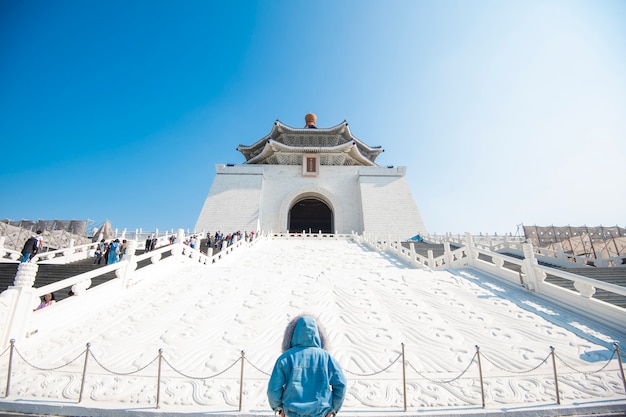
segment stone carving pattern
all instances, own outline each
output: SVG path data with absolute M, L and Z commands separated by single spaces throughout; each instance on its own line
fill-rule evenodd
M 31 287 L 34 285 L 38 266 L 36 263 L 26 262 L 24 263 L 20 263 L 14 280 L 14 286 L 23 287 Z
M 597 289 L 593 286 L 584 282 L 576 281 L 575 283 L 574 281 L 574 286 L 579 293 L 584 297 L 586 298 L 590 298 L 595 294 L 596 290 Z
M 528 298 L 523 290 L 514 288 L 503 289 L 499 282 L 470 268 L 451 272 L 389 268 L 389 259 L 380 256 L 374 263 L 369 254 L 351 243 L 326 248 L 314 247 L 293 250 L 293 242 L 273 241 L 237 258 L 238 268 L 213 269 L 195 265 L 156 273 L 143 268 L 136 273 L 148 276 L 132 293 L 133 297 L 120 296 L 100 311 L 62 324 L 63 328 L 38 344 L 31 343 L 21 352 L 35 363 L 50 367 L 73 358 L 84 349 L 84 341 L 92 341 L 92 351 L 105 365 L 120 372 L 134 371 L 148 364 L 162 347 L 166 358 L 180 370 L 195 376 L 215 375 L 238 359 L 240 347 L 246 349 L 246 358 L 267 373 L 279 353 L 283 319 L 305 311 L 334 311 L 323 318 L 333 353 L 347 371 L 366 373 L 381 370 L 399 351 L 401 341 L 407 344 L 407 405 L 412 408 L 441 407 L 467 407 L 481 401 L 475 366 L 467 377 L 451 384 L 434 384 L 415 374 L 413 367 L 440 380 L 457 374 L 472 358 L 474 344 L 480 344 L 484 359 L 486 401 L 490 406 L 554 402 L 554 383 L 546 367 L 530 375 L 493 376 L 503 374 L 494 364 L 521 372 L 544 361 L 548 344 L 556 346 L 558 354 L 572 365 L 594 371 L 612 354 L 600 340 L 618 340 L 623 334 L 592 325 L 593 335 L 585 332 L 586 320 L 577 330 L 515 301 Z M 199 405 L 204 413 L 238 407 L 238 365 L 217 379 L 192 380 L 184 378 L 165 365 L 162 378 L 161 405 L 166 410 L 195 412 Z M 115 403 L 119 407 L 155 407 L 155 362 L 139 375 L 119 376 L 99 371 L 88 374 L 86 392 L 93 405 Z M 12 395 L 29 400 L 76 400 L 80 384 L 81 360 L 62 372 L 29 370 L 16 372 L 12 381 Z M 375 378 L 349 377 L 345 410 L 402 407 L 402 387 L 398 377 L 399 363 Z M 570 372 L 559 375 L 561 399 L 568 402 L 602 398 L 624 398 L 619 372 L 613 370 L 599 375 Z M 266 386 L 267 377 L 246 364 L 244 407 L 248 410 L 267 410 Z M 538 311 L 553 310 L 560 316 L 564 311 L 537 298 Z M 598 359 L 588 363 L 580 362 L 581 353 L 594 352 Z M 269 257 L 279 260 L 265 271 L 258 267 Z M 434 346 L 442 346 L 435 355 L 425 354 Z M 220 279 L 208 279 L 220 273 Z
M 86 279 L 74 284 L 71 288 L 72 292 L 76 295 L 80 295 L 84 294 L 91 285 L 92 283 L 91 279 Z
M 336 135 L 313 135 L 315 136 L 307 135 L 284 135 L 283 138 L 284 138 L 283 143 L 290 146 L 299 147 L 330 147 L 335 146 L 344 142 L 342 141 L 340 142 L 341 137 Z

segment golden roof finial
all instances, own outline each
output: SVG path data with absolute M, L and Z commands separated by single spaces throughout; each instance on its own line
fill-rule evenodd
M 311 113 L 305 115 L 305 120 L 307 129 L 308 128 L 316 128 L 316 123 L 317 117 L 315 114 Z

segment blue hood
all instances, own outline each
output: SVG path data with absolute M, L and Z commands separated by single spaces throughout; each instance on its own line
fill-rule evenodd
M 297 321 L 291 341 L 290 347 L 316 347 L 321 348 L 322 344 L 318 328 L 315 319 L 309 316 L 302 316 Z

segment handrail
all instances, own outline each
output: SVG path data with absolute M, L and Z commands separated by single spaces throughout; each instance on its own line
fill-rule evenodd
M 508 271 L 515 276 L 519 276 L 519 272 L 506 268 L 504 262 L 524 267 L 525 261 L 512 256 L 492 251 L 481 245 L 476 245 L 471 238 L 467 236 L 461 247 L 452 251 L 444 242 L 445 253 L 437 257 L 427 258 L 402 246 L 401 240 L 381 240 L 355 235 L 355 239 L 359 239 L 378 251 L 391 251 L 401 258 L 408 261 L 415 266 L 433 269 L 445 269 L 453 267 L 473 266 L 484 270 L 483 266 L 489 265 L 501 271 Z M 614 284 L 575 274 L 563 270 L 535 264 L 531 266 L 538 274 L 547 274 L 603 290 L 620 295 L 626 296 L 626 288 Z M 478 259 L 478 255 L 484 255 L 492 259 L 499 259 L 498 264 Z M 585 295 L 588 299 L 596 291 L 591 291 Z M 494 272 L 491 268 L 485 272 Z M 473 259 L 469 256 L 473 252 Z M 471 246 L 467 245 L 468 240 Z
M 535 267 L 539 270 L 551 275 L 566 279 L 575 282 L 581 282 L 592 286 L 598 288 L 617 294 L 626 296 L 626 287 L 624 287 L 599 280 L 584 276 L 575 274 L 562 270 L 555 269 L 539 265 Z
M 260 234 L 254 239 L 248 242 L 242 239 L 227 247 L 222 251 L 210 256 L 205 255 L 197 249 L 193 249 L 181 243 L 176 243 L 172 245 L 166 245 L 149 252 L 138 255 L 132 255 L 132 262 L 135 264 L 148 259 L 152 259 L 153 263 L 159 261 L 163 254 L 170 251 L 174 254 L 176 250 L 181 250 L 183 256 L 188 257 L 196 256 L 199 263 L 208 264 L 212 264 L 218 261 L 230 253 L 235 249 L 241 247 L 245 244 L 251 245 L 268 237 Z M 129 259 L 122 259 L 121 261 L 108 265 L 68 278 L 35 289 L 35 294 L 40 297 L 46 294 L 59 291 L 65 288 L 71 287 L 81 282 L 93 279 L 111 272 L 121 270 L 129 266 Z
M 40 297 L 46 294 L 53 293 L 65 288 L 71 287 L 74 285 L 83 281 L 89 280 L 108 273 L 114 271 L 124 268 L 128 265 L 128 260 L 123 260 L 113 264 L 107 265 L 91 271 L 80 274 L 40 287 L 35 289 L 35 294 Z
M 616 256 L 605 258 L 594 258 L 581 255 L 577 255 L 561 251 L 539 247 L 533 245 L 533 249 L 536 255 L 544 256 L 559 261 L 569 264 L 573 263 L 578 265 L 597 266 L 603 266 L 610 267 L 624 264 L 626 260 L 626 256 Z M 526 239 L 521 237 L 515 237 L 507 235 L 501 236 L 496 235 L 494 236 L 472 235 L 472 239 L 476 247 L 493 251 L 504 250 L 508 250 L 521 251 L 521 245 L 526 243 Z M 442 244 L 446 242 L 463 245 L 465 244 L 465 237 L 462 235 L 432 235 L 428 234 L 423 237 L 424 241 L 437 244 Z

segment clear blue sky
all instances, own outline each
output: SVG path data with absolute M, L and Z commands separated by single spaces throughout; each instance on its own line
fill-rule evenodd
M 318 127 L 331 127 L 347 119 L 354 134 L 365 143 L 386 149 L 376 161 L 379 165 L 408 166 L 407 178 L 429 232 L 515 232 L 518 225 L 626 225 L 626 1 L 365 1 L 60 1 L 0 0 L 0 137 L 3 151 L 0 166 L 0 219 L 92 219 L 98 224 L 109 218 L 115 229 L 193 228 L 215 174 L 215 164 L 245 162 L 235 147 L 254 143 L 269 132 L 275 119 L 294 127 L 303 126 L 306 112 L 318 114 Z

